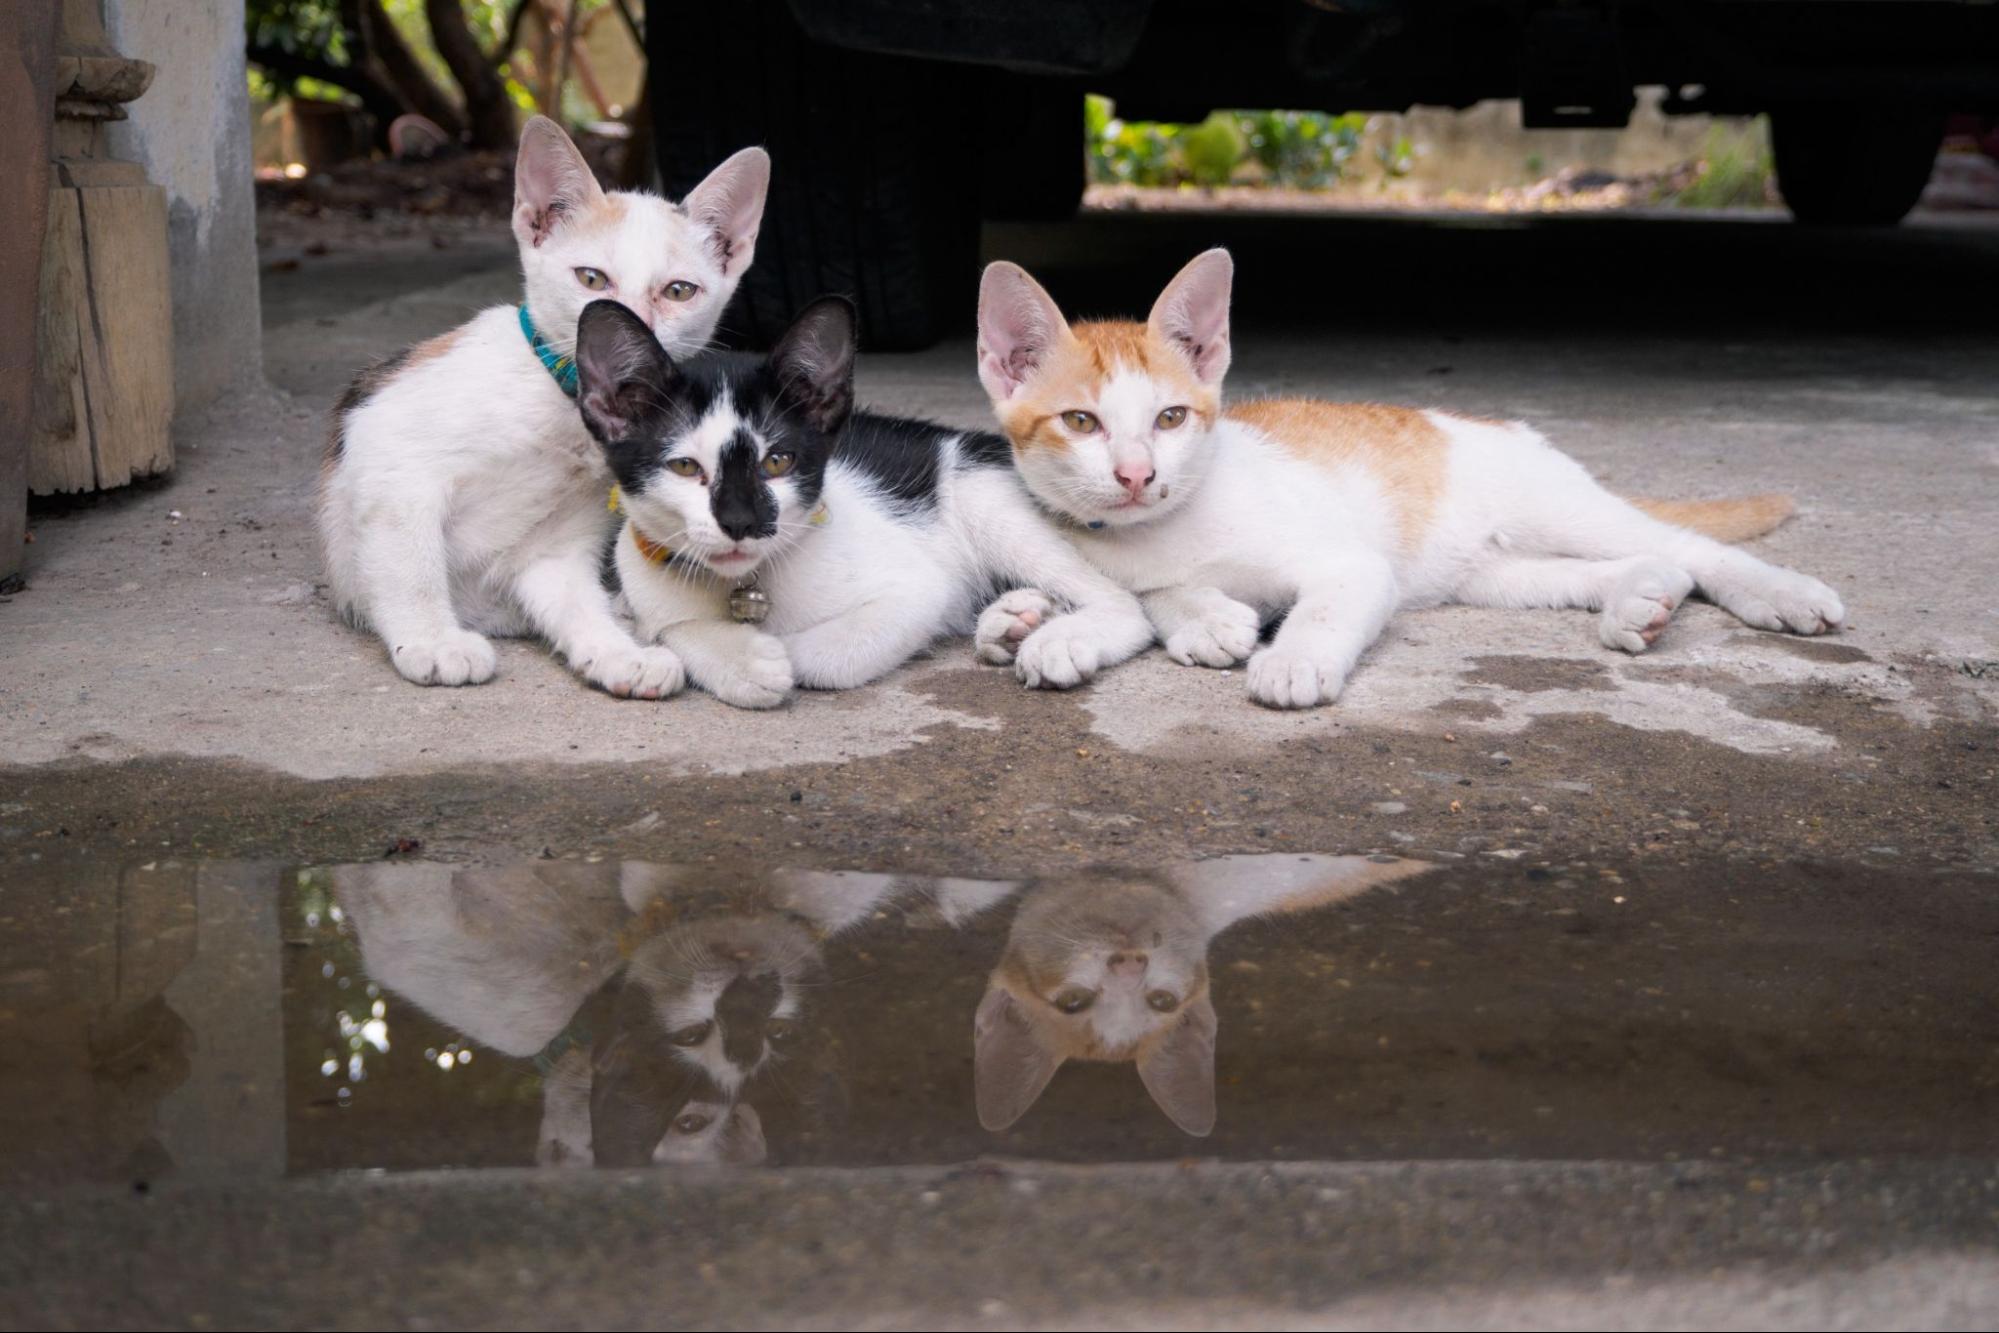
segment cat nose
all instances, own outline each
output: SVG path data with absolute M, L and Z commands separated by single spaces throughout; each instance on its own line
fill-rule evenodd
M 740 541 L 753 535 L 760 529 L 760 524 L 753 517 L 749 518 L 731 518 L 718 520 L 718 524 L 725 535 L 734 541 Z
M 1148 956 L 1143 953 L 1113 953 L 1108 960 L 1108 971 L 1113 977 L 1129 980 L 1136 980 L 1144 975 L 1148 964 Z
M 1156 472 L 1149 460 L 1142 462 L 1122 462 L 1115 467 L 1114 474 L 1125 491 L 1135 500 L 1140 498 L 1146 488 L 1155 478 Z

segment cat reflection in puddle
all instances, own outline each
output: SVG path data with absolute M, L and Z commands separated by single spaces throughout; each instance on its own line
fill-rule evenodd
M 745 1096 L 767 1082 L 820 1111 L 841 1101 L 837 1042 L 816 1027 L 810 996 L 823 979 L 824 941 L 871 915 L 903 882 L 882 876 L 780 872 L 752 893 L 730 895 L 705 886 L 700 872 L 669 866 L 549 861 L 485 869 L 412 864 L 345 867 L 334 871 L 333 890 L 354 923 L 370 977 L 484 1047 L 535 1062 L 542 1076 L 543 1113 L 536 1160 L 544 1165 L 754 1165 L 768 1157 L 763 1120 Z M 939 911 L 975 911 L 1011 885 L 967 886 L 954 897 L 937 889 Z
M 1207 951 L 1215 936 L 1244 918 L 1297 912 L 1347 899 L 1378 885 L 1434 869 L 1430 863 L 1393 858 L 1250 855 L 1171 865 L 1155 873 L 1092 871 L 1039 884 L 1024 894 L 974 1020 L 975 1099 L 980 1123 L 989 1130 L 1005 1130 L 1033 1106 L 1062 1064 L 1070 1060 L 1132 1062 L 1152 1099 L 1176 1126 L 1190 1135 L 1206 1136 L 1216 1124 L 1214 1060 L 1218 1024 L 1210 993 Z

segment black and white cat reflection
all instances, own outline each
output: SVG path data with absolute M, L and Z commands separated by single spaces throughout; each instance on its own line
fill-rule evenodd
M 1390 858 L 1274 855 L 1264 853 L 1174 864 L 1152 873 L 1094 871 L 1038 884 L 1023 895 L 974 1021 L 975 1101 L 980 1122 L 987 1130 L 1004 1130 L 1028 1111 L 1067 1060 L 1130 1062 L 1158 1107 L 1187 1134 L 1205 1137 L 1216 1125 L 1215 1057 L 1218 1023 L 1210 992 L 1208 947 L 1219 933 L 1244 918 L 1298 912 L 1344 900 L 1383 883 L 1429 871 L 1431 863 Z
M 344 867 L 333 872 L 333 893 L 355 925 L 365 968 L 374 981 L 491 1051 L 535 1062 L 543 1077 L 537 1161 L 546 1166 L 755 1165 L 768 1157 L 763 1120 L 751 1100 L 780 1082 L 812 1114 L 835 1112 L 842 1095 L 836 1048 L 817 1027 L 811 998 L 822 973 L 822 942 L 868 914 L 889 883 L 870 876 L 791 874 L 750 895 L 721 894 L 700 887 L 692 871 L 650 865 L 537 861 L 497 869 L 398 864 Z

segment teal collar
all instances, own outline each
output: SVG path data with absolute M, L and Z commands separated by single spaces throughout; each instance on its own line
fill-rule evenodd
M 535 326 L 526 304 L 522 303 L 518 309 L 520 327 L 534 352 L 565 394 L 573 398 L 577 396 L 579 389 L 579 372 L 573 356 L 560 354 L 541 336 Z

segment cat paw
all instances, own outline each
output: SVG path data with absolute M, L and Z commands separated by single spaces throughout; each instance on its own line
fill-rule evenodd
M 748 637 L 746 653 L 718 678 L 704 682 L 710 693 L 736 707 L 756 709 L 774 708 L 786 702 L 794 687 L 793 669 L 783 642 L 775 636 L 759 632 Z
M 664 647 L 646 647 L 631 643 L 607 643 L 597 650 L 572 657 L 572 666 L 591 684 L 616 697 L 654 700 L 666 698 L 680 690 L 685 682 L 684 666 L 676 653 Z
M 981 662 L 1002 666 L 1013 663 L 1021 643 L 1055 614 L 1055 604 L 1044 594 L 1030 587 L 1009 591 L 998 598 L 979 616 L 974 633 L 975 654 Z
M 1780 569 L 1748 586 L 1733 590 L 1722 601 L 1725 608 L 1748 624 L 1761 629 L 1813 636 L 1837 631 L 1844 624 L 1845 612 L 1841 599 L 1830 587 L 1802 573 Z
M 1261 619 L 1255 608 L 1219 594 L 1201 615 L 1180 625 L 1165 640 L 1165 651 L 1171 659 L 1183 665 L 1227 669 L 1245 661 L 1255 652 L 1261 629 Z
M 1014 665 L 1017 677 L 1027 688 L 1070 689 L 1091 678 L 1102 664 L 1103 649 L 1096 634 L 1076 616 L 1068 615 L 1049 621 L 1028 636 L 1018 647 Z
M 1599 619 L 1599 639 L 1607 647 L 1635 655 L 1644 652 L 1663 632 L 1677 608 L 1693 590 L 1694 580 L 1686 571 L 1659 560 L 1640 565 L 1621 578 L 1606 598 Z
M 1334 701 L 1344 685 L 1344 677 L 1326 671 L 1308 655 L 1295 650 L 1273 645 L 1254 653 L 1248 660 L 1247 687 L 1251 700 L 1268 707 L 1282 709 L 1303 709 Z
M 436 639 L 395 645 L 391 652 L 392 662 L 401 675 L 415 684 L 451 686 L 483 684 L 493 678 L 497 670 L 497 654 L 492 644 L 484 636 L 462 629 L 455 629 Z

